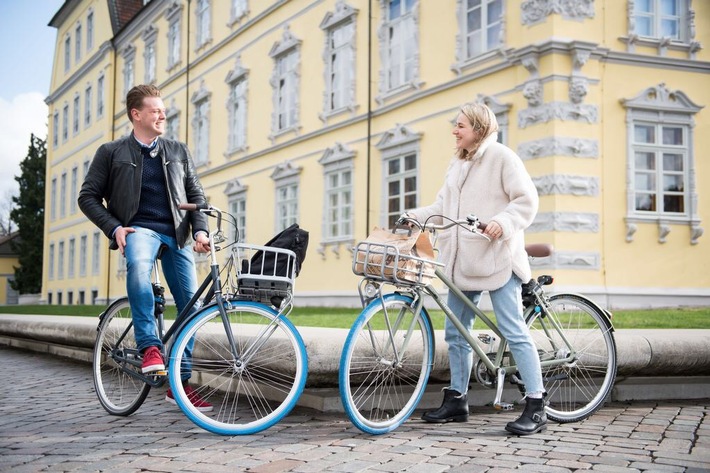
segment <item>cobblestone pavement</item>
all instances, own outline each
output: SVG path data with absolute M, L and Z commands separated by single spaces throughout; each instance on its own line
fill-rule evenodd
M 220 437 L 197 428 L 175 407 L 163 401 L 164 389 L 153 390 L 143 406 L 132 417 L 111 417 L 101 408 L 94 393 L 90 366 L 66 359 L 0 347 L 0 367 L 4 388 L 0 392 L 0 471 L 23 472 L 57 471 L 166 472 L 184 471 L 214 473 L 244 471 L 264 473 L 337 471 L 342 472 L 372 471 L 451 472 L 500 472 L 514 470 L 553 472 L 584 470 L 630 472 L 636 471 L 687 472 L 710 471 L 710 400 L 654 403 L 611 404 L 584 422 L 561 425 L 552 422 L 544 433 L 527 437 L 508 436 L 502 426 L 517 416 L 515 412 L 496 412 L 488 408 L 476 408 L 467 424 L 431 425 L 412 419 L 394 433 L 374 437 L 360 432 L 341 414 L 329 414 L 298 408 L 279 424 L 254 436 Z

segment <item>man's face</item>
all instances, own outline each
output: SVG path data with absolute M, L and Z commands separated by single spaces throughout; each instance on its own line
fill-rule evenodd
M 145 97 L 143 100 L 143 107 L 140 109 L 134 109 L 131 111 L 133 119 L 133 125 L 135 130 L 141 134 L 145 135 L 149 135 L 154 138 L 164 133 L 165 129 L 166 110 L 163 102 L 160 97 Z

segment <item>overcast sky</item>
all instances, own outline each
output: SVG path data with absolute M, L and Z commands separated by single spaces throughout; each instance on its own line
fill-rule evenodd
M 63 4 L 63 0 L 0 0 L 0 208 L 8 201 L 10 194 L 15 195 L 18 191 L 18 185 L 13 177 L 20 174 L 19 163 L 26 157 L 32 132 L 44 139 L 47 135 L 47 107 L 44 101 L 49 94 L 49 90 L 56 36 L 56 29 L 48 26 L 50 20 Z

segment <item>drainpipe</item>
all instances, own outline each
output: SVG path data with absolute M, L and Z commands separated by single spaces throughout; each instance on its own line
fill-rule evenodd
M 371 193 L 371 127 L 372 117 L 371 96 L 372 92 L 371 87 L 372 57 L 372 0 L 368 0 L 368 58 L 367 105 L 367 141 L 366 164 L 366 223 L 365 236 L 369 233 L 370 229 Z

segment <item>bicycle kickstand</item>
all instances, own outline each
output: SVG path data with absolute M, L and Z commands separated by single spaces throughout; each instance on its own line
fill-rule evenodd
M 511 410 L 515 407 L 510 403 L 501 402 L 501 400 L 505 379 L 506 372 L 504 368 L 498 368 L 496 378 L 496 394 L 494 402 L 494 408 L 497 410 Z

